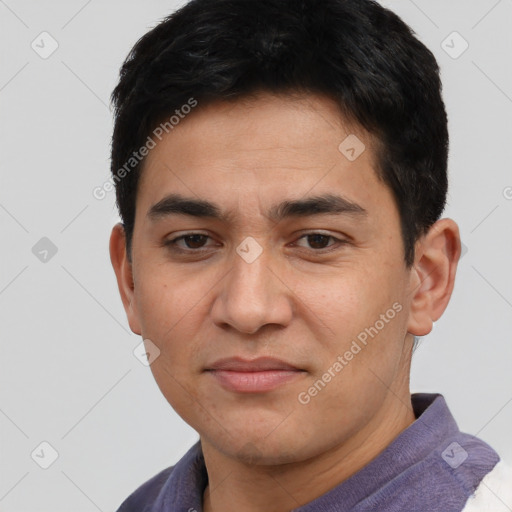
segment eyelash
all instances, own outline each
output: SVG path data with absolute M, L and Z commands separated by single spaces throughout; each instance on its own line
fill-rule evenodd
M 199 254 L 203 252 L 207 252 L 207 249 L 202 248 L 196 249 L 184 249 L 177 246 L 178 242 L 192 236 L 202 236 L 211 239 L 211 236 L 201 233 L 186 233 L 188 234 L 181 235 L 173 239 L 167 240 L 162 244 L 173 252 L 190 255 L 195 254 Z M 304 234 L 297 239 L 297 241 L 310 236 L 319 235 L 334 240 L 334 244 L 321 249 L 311 249 L 312 252 L 316 254 L 325 254 L 334 250 L 338 249 L 342 246 L 351 243 L 347 240 L 341 239 L 334 237 L 334 236 L 319 232 L 310 232 Z

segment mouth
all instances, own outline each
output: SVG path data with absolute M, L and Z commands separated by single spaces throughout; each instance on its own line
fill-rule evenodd
M 278 359 L 263 357 L 251 360 L 247 360 L 237 357 L 218 360 L 206 369 L 223 388 L 231 392 L 246 393 L 261 393 L 273 390 L 293 380 L 304 376 L 305 371 L 293 365 Z

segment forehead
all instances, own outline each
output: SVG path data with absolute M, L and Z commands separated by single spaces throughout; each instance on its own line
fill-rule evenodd
M 271 207 L 281 200 L 335 192 L 354 203 L 382 208 L 392 200 L 389 189 L 378 179 L 376 172 L 376 144 L 374 139 L 359 126 L 343 119 L 336 104 L 330 99 L 312 95 L 297 97 L 264 94 L 256 97 L 229 102 L 216 102 L 202 107 L 200 102 L 194 111 L 186 117 L 157 143 L 146 158 L 137 194 L 137 214 L 145 214 L 159 201 L 169 194 L 177 193 L 189 197 L 193 196 L 221 205 L 232 211 L 243 206 L 249 212 L 251 203 Z

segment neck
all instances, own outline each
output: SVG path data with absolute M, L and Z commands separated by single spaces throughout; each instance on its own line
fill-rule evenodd
M 249 512 L 283 512 L 296 508 L 312 501 L 346 480 L 375 458 L 405 429 L 415 421 L 408 389 L 400 397 L 390 392 L 382 406 L 369 423 L 349 439 L 308 460 L 272 466 L 259 466 L 245 464 L 222 453 L 205 439 L 201 440 L 209 481 L 203 497 L 203 508 L 205 512 L 232 512 L 242 510 Z

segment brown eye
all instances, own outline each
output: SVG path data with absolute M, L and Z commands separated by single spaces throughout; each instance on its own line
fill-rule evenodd
M 330 249 L 337 245 L 341 245 L 348 242 L 330 235 L 322 233 L 309 233 L 300 237 L 299 240 L 306 240 L 307 245 L 297 244 L 300 247 L 308 249 L 312 249 L 319 252 L 324 249 Z M 329 243 L 331 241 L 334 243 Z
M 313 234 L 309 235 L 306 235 L 308 242 L 312 248 L 317 249 L 322 249 L 328 246 L 329 239 L 334 238 L 332 237 L 327 235 L 319 234 Z
M 186 235 L 179 238 L 182 238 L 186 244 L 188 248 L 192 249 L 196 249 L 202 247 L 204 242 L 205 242 L 205 239 L 209 238 L 207 235 L 195 234 L 191 235 Z
M 164 245 L 173 251 L 180 252 L 200 252 L 200 250 L 208 248 L 208 245 L 205 245 L 206 243 L 211 237 L 205 234 L 197 233 L 191 233 L 182 235 L 173 239 L 164 241 Z

